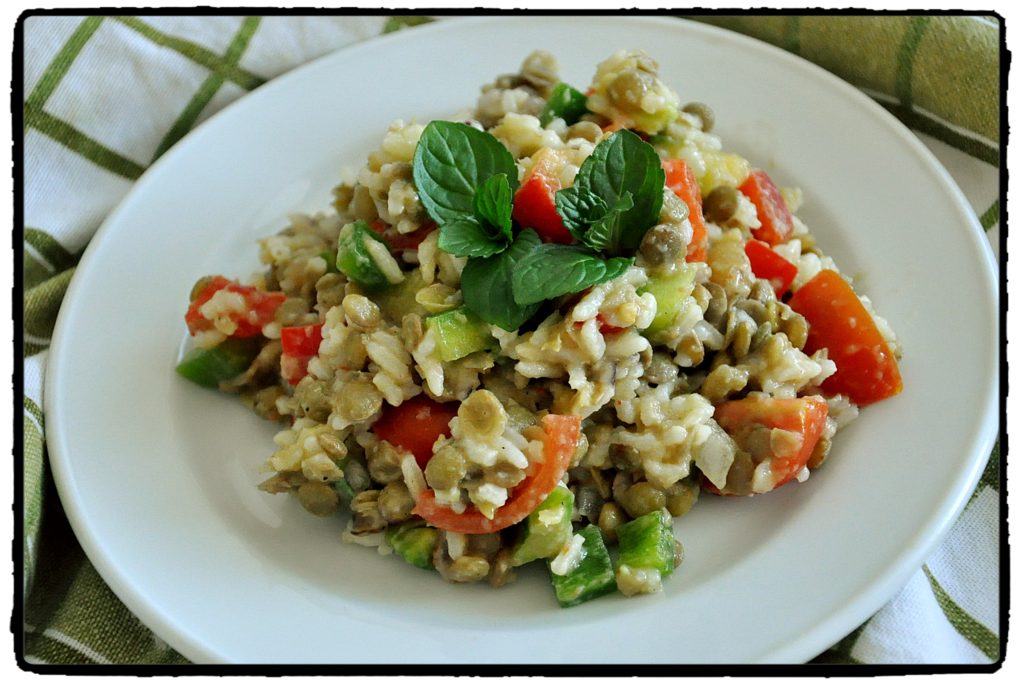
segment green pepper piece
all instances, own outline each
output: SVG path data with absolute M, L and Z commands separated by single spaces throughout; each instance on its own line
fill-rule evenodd
M 541 127 L 545 127 L 555 118 L 562 118 L 568 126 L 578 121 L 580 117 L 587 113 L 587 96 L 566 83 L 559 83 L 554 89 L 551 96 L 547 101 L 540 116 Z
M 443 361 L 454 361 L 475 352 L 491 348 L 495 343 L 487 325 L 464 306 L 428 317 L 424 322 L 428 329 L 433 329 L 437 342 L 438 354 Z
M 616 581 L 610 556 L 602 538 L 600 530 L 596 525 L 589 525 L 578 532 L 583 538 L 583 556 L 578 566 L 572 571 L 564 575 L 551 574 L 551 579 L 559 605 L 564 608 L 572 607 L 616 590 Z
M 385 243 L 381 236 L 371 229 L 364 220 L 358 220 L 343 227 L 339 235 L 339 244 L 336 262 L 337 269 L 352 280 L 368 289 L 381 288 L 389 285 L 389 281 L 374 261 L 366 247 L 364 238 L 369 237 L 381 243 Z
M 230 379 L 240 374 L 248 368 L 261 349 L 261 340 L 257 337 L 249 338 L 229 338 L 211 348 L 194 348 L 178 365 L 175 370 L 185 378 L 201 386 L 216 388 L 221 381 Z

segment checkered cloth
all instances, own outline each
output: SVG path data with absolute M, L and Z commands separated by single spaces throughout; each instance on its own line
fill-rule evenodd
M 60 505 L 46 464 L 42 385 L 48 346 L 59 306 L 81 253 L 100 223 L 150 164 L 202 120 L 272 78 L 319 55 L 374 36 L 427 21 L 420 17 L 92 17 L 32 16 L 24 23 L 24 478 L 24 659 L 31 664 L 173 664 L 187 661 L 140 623 L 109 590 L 77 545 Z M 864 90 L 916 132 L 960 183 L 996 251 L 999 243 L 999 27 L 988 17 L 816 16 L 731 17 L 716 15 L 696 19 L 755 36 L 816 62 Z M 980 485 L 947 538 L 891 603 L 817 659 L 826 663 L 991 663 L 999 656 L 999 456 L 994 449 Z

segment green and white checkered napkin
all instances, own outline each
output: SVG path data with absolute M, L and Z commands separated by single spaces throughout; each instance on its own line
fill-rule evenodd
M 79 548 L 61 508 L 46 463 L 42 387 L 49 341 L 61 301 L 79 257 L 97 227 L 151 163 L 199 122 L 273 77 L 329 51 L 425 21 L 416 17 L 92 17 L 32 16 L 24 24 L 24 480 L 24 658 L 32 664 L 173 664 L 187 661 L 149 631 L 112 594 Z M 866 91 L 916 132 L 953 175 L 975 209 L 994 249 L 999 248 L 999 29 L 993 18 L 912 16 L 715 16 L 695 18 L 769 41 L 821 65 Z M 948 537 L 896 597 L 879 612 L 816 661 L 831 663 L 992 663 L 999 656 L 999 456 L 995 449 L 977 491 Z

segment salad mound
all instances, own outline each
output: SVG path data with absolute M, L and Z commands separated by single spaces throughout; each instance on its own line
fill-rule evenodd
M 560 79 L 553 55 L 535 50 L 518 71 L 484 86 L 475 107 L 449 120 L 391 124 L 364 166 L 346 172 L 325 213 L 291 216 L 289 226 L 259 243 L 265 270 L 245 282 L 209 275 L 196 282 L 185 318 L 196 347 L 179 363 L 178 373 L 197 384 L 236 394 L 259 415 L 282 424 L 261 490 L 292 495 L 313 515 L 343 522 L 342 540 L 376 548 L 453 582 L 508 583 L 522 567 L 547 569 L 559 605 L 568 607 L 616 591 L 628 596 L 659 591 L 683 557 L 672 519 L 687 514 L 703 492 L 724 497 L 759 495 L 808 478 L 828 457 L 834 436 L 865 406 L 900 393 L 899 343 L 888 324 L 821 250 L 797 213 L 803 196 L 721 145 L 710 106 L 683 100 L 659 78 L 657 62 L 643 52 L 621 50 L 598 65 L 592 83 L 583 91 Z

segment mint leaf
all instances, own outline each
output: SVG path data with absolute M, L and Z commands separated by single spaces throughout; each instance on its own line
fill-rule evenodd
M 424 130 L 415 150 L 413 162 L 413 177 L 421 202 L 432 219 L 440 225 L 452 219 L 474 214 L 474 198 L 478 187 L 495 174 L 505 174 L 512 190 L 518 185 L 516 161 L 506 148 L 493 136 L 462 123 L 432 121 Z
M 619 202 L 602 216 L 593 221 L 590 227 L 580 239 L 584 244 L 598 251 L 611 250 L 613 235 L 620 232 L 622 228 L 622 222 L 625 218 L 627 211 L 633 207 L 632 194 L 628 192 L 619 198 Z
M 578 240 L 582 240 L 593 222 L 598 219 L 607 212 L 607 205 L 600 197 L 588 192 L 573 191 L 567 190 L 557 191 L 555 196 L 556 210 L 562 218 L 563 223 L 573 236 Z
M 519 304 L 513 293 L 513 273 L 520 261 L 541 245 L 540 236 L 533 230 L 527 229 L 520 232 L 512 245 L 501 253 L 483 258 L 472 258 L 466 265 L 462 273 L 461 284 L 464 302 L 468 308 L 485 321 L 509 331 L 515 331 L 539 310 L 539 303 Z
M 597 145 L 591 155 L 583 162 L 572 186 L 556 193 L 556 208 L 571 231 L 582 240 L 588 230 L 597 222 L 602 222 L 601 233 L 590 240 L 602 243 L 601 250 L 614 254 L 635 250 L 647 229 L 657 223 L 661 208 L 665 175 L 658 155 L 651 145 L 643 141 L 634 133 L 628 130 L 619 130 Z M 631 195 L 632 206 L 627 209 L 620 210 L 624 196 Z M 620 212 L 612 221 L 604 222 L 610 212 Z M 594 208 L 602 203 L 606 206 L 604 214 Z
M 507 176 L 503 174 L 498 174 L 490 177 L 479 186 L 474 196 L 473 205 L 475 215 L 484 222 L 496 228 L 498 235 L 506 244 L 512 241 L 512 206 L 513 194 Z
M 451 220 L 441 226 L 438 242 L 439 248 L 453 255 L 465 257 L 487 257 L 505 249 L 509 240 L 503 236 L 497 239 L 474 217 L 463 217 Z
M 545 244 L 536 247 L 522 258 L 513 271 L 512 284 L 515 303 L 522 305 L 531 304 L 576 292 L 612 279 L 624 273 L 632 263 L 632 258 L 612 258 L 607 261 L 582 247 L 553 244 Z

